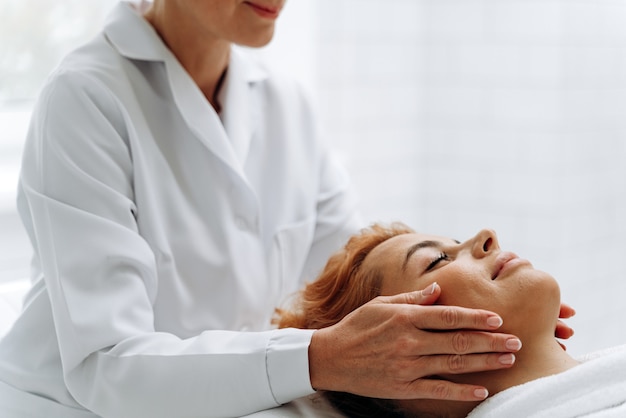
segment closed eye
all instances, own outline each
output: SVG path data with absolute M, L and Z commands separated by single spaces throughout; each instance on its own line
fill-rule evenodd
M 448 256 L 447 254 L 442 252 L 427 266 L 426 270 L 427 272 L 433 269 L 437 266 L 437 264 L 441 262 L 441 261 L 448 260 Z

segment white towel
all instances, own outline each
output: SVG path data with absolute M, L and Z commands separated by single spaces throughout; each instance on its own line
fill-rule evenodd
M 583 363 L 563 373 L 535 380 L 506 390 L 490 398 L 474 409 L 466 418 L 572 418 L 576 417 L 595 418 L 626 418 L 626 344 L 592 355 L 582 359 Z

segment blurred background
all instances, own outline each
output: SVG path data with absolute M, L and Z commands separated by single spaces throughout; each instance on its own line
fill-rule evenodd
M 363 216 L 370 221 L 402 220 L 420 231 L 467 239 L 486 226 L 497 230 L 501 247 L 514 251 L 555 276 L 561 284 L 563 300 L 576 308 L 578 316 L 568 321 L 577 333 L 566 345 L 574 355 L 626 343 L 626 111 L 626 2 L 617 0 L 290 0 L 279 20 L 274 42 L 254 53 L 304 83 L 316 103 L 323 131 L 333 142 L 349 170 L 360 197 Z M 95 34 L 117 0 L 0 0 L 0 253 L 0 293 L 14 310 L 0 313 L 0 324 L 9 322 L 19 307 L 19 295 L 26 289 L 30 248 L 15 211 L 15 194 L 21 152 L 32 105 L 47 74 L 55 67 L 63 55 Z

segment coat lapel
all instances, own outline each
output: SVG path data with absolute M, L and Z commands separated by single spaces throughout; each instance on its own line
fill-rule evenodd
M 221 120 L 216 112 L 191 78 L 177 61 L 173 59 L 166 61 L 167 72 L 174 99 L 178 108 L 188 127 L 201 142 L 212 152 L 241 176 L 244 177 L 241 166 L 235 154 Z

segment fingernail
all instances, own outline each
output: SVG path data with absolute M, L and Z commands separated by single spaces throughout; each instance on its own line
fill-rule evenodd
M 437 282 L 433 282 L 432 285 L 425 289 L 424 288 L 423 295 L 425 296 L 429 296 L 433 294 L 434 294 L 435 291 L 437 286 Z
M 515 355 L 511 353 L 507 353 L 500 356 L 499 359 L 500 364 L 505 365 L 511 365 L 515 363 Z
M 479 399 L 485 399 L 487 398 L 489 394 L 487 389 L 481 388 L 483 389 L 475 389 L 474 392 L 474 396 Z
M 487 320 L 487 325 L 491 327 L 498 328 L 503 324 L 503 323 L 502 319 L 498 316 L 490 316 Z
M 522 347 L 522 342 L 518 339 L 513 338 L 508 340 L 507 340 L 505 344 L 505 347 L 510 350 L 517 351 L 521 349 Z

